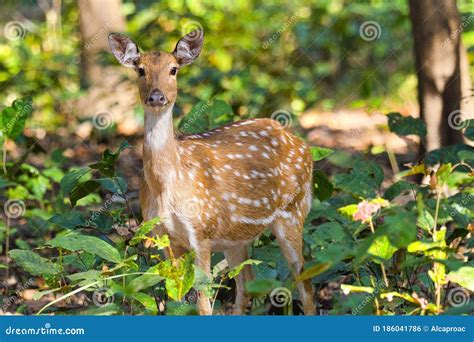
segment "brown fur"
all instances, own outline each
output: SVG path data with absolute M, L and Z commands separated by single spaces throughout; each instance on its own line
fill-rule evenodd
M 196 254 L 196 264 L 210 275 L 210 257 L 212 251 L 223 251 L 230 267 L 236 266 L 247 259 L 247 246 L 268 227 L 273 231 L 295 276 L 301 272 L 304 262 L 302 255 L 302 234 L 304 220 L 310 209 L 312 184 L 312 159 L 309 149 L 302 140 L 289 133 L 275 121 L 268 119 L 257 119 L 238 122 L 204 133 L 187 136 L 175 136 L 171 111 L 177 96 L 176 76 L 170 75 L 170 69 L 179 66 L 179 60 L 185 60 L 188 65 L 200 52 L 199 43 L 185 41 L 184 56 L 173 54 L 162 52 L 139 55 L 134 61 L 134 67 L 143 69 L 146 74 L 139 79 L 140 94 L 145 111 L 144 174 L 140 189 L 140 200 L 145 221 L 159 215 L 163 222 L 158 229 L 160 234 L 169 233 L 174 255 L 178 256 L 187 250 L 194 250 Z M 237 293 L 234 311 L 238 315 L 244 312 L 250 299 L 245 291 L 244 283 L 252 278 L 251 266 L 246 266 L 236 279 Z M 124 57 L 124 51 L 132 47 L 130 40 L 124 36 L 115 35 L 111 44 L 114 54 L 125 66 L 131 66 L 130 60 Z M 306 314 L 314 314 L 313 291 L 309 280 L 297 285 Z M 158 107 L 148 107 L 146 100 L 153 89 L 159 89 L 168 99 L 168 104 Z M 201 292 L 198 297 L 199 314 L 211 314 L 212 310 L 208 299 Z

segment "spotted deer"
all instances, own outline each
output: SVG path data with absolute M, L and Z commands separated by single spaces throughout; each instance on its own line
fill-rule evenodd
M 138 87 L 145 115 L 144 144 L 143 149 L 144 175 L 140 188 L 140 201 L 144 220 L 159 216 L 162 220 L 157 232 L 169 234 L 173 256 L 178 256 L 189 250 L 195 251 L 196 265 L 210 275 L 211 265 L 211 253 L 222 251 L 230 268 L 248 260 L 248 245 L 258 237 L 266 228 L 270 228 L 295 276 L 301 272 L 304 262 L 302 254 L 302 239 L 303 223 L 312 203 L 312 157 L 309 149 L 302 140 L 289 133 L 277 122 L 270 119 L 253 119 L 236 122 L 201 134 L 179 135 L 174 132 L 172 113 L 177 96 L 177 76 L 179 69 L 193 62 L 200 54 L 203 43 L 203 31 L 196 30 L 179 39 L 173 53 L 161 52 L 141 53 L 135 42 L 120 33 L 109 34 L 109 43 L 114 56 L 122 65 L 135 69 L 138 75 Z M 253 277 L 251 266 L 247 265 L 236 279 L 236 297 L 233 314 L 243 314 L 251 300 L 243 285 Z M 297 283 L 298 290 L 305 314 L 314 314 L 313 290 L 310 280 Z M 210 300 L 202 293 L 197 294 L 198 311 L 202 315 L 212 315 Z

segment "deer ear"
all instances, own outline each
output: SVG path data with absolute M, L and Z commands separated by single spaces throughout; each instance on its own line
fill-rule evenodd
M 203 42 L 204 34 L 202 30 L 194 30 L 183 37 L 179 40 L 173 52 L 173 54 L 177 60 L 181 67 L 192 63 L 199 55 L 203 46 Z
M 126 36 L 121 34 L 115 33 L 111 33 L 108 38 L 110 48 L 113 54 L 119 62 L 123 65 L 127 67 L 135 67 L 135 62 L 139 59 L 140 55 L 138 48 L 135 42 Z

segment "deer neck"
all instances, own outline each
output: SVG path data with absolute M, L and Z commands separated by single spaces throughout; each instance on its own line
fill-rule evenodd
M 172 187 L 176 176 L 176 172 L 179 167 L 179 160 L 177 152 L 177 142 L 174 135 L 172 112 L 174 106 L 170 105 L 164 112 L 159 114 L 145 110 L 145 127 L 143 151 L 143 158 L 145 178 L 154 195 L 160 197 L 168 190 Z

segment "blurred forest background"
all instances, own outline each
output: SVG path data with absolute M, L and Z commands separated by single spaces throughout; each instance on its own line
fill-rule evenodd
M 473 159 L 455 149 L 455 161 L 438 159 L 441 147 L 468 142 L 463 136 L 472 117 L 472 77 L 474 68 L 474 7 L 469 0 L 317 1 L 241 1 L 173 0 L 151 1 L 22 0 L 2 2 L 0 17 L 0 103 L 2 107 L 29 113 L 18 132 L 5 130 L 9 110 L 3 113 L 1 200 L 20 200 L 20 215 L 2 215 L 3 294 L 5 302 L 28 278 L 21 272 L 44 274 L 30 265 L 44 260 L 25 262 L 23 254 L 7 257 L 9 250 L 35 251 L 46 258 L 56 260 L 61 251 L 51 250 L 50 240 L 65 230 L 85 228 L 86 210 L 97 210 L 113 192 L 123 196 L 99 218 L 95 232 L 83 231 L 115 245 L 122 252 L 123 242 L 118 242 L 112 235 L 129 236 L 139 223 L 138 178 L 142 168 L 141 155 L 143 117 L 133 72 L 118 65 L 109 50 L 106 37 L 112 32 L 122 32 L 132 37 L 143 51 L 172 51 L 179 38 L 195 29 L 203 28 L 205 35 L 203 52 L 196 62 L 180 71 L 178 97 L 175 112 L 176 124 L 201 103 L 225 104 L 227 121 L 258 117 L 273 117 L 314 146 L 331 149 L 328 159 L 317 164 L 319 187 L 330 194 L 318 198 L 316 208 L 338 208 L 377 197 L 393 184 L 401 184 L 397 194 L 411 188 L 400 182 L 401 173 L 429 156 L 433 165 L 450 162 L 450 167 Z M 350 306 L 333 304 L 354 289 L 341 290 L 341 282 L 376 287 L 374 280 L 387 277 L 379 271 L 358 274 L 354 269 L 360 266 L 360 255 L 343 254 L 334 259 L 347 262 L 345 272 L 337 262 L 312 274 L 316 279 L 320 312 L 345 313 Z M 62 268 L 42 280 L 34 279 L 3 312 L 33 313 L 56 297 L 51 293 L 67 293 L 72 283 L 82 286 L 87 278 L 67 279 Z M 100 180 L 100 186 L 79 195 L 72 208 L 68 198 L 77 182 L 94 178 L 92 170 L 82 171 L 88 164 L 99 161 L 106 148 L 115 151 L 125 139 L 131 147 L 122 149 L 111 182 Z M 419 293 L 405 300 L 425 311 L 427 305 L 419 298 L 423 292 L 436 303 L 431 312 L 440 313 L 442 304 L 437 297 L 447 283 L 435 277 L 414 289 L 415 281 L 391 287 L 392 292 Z M 274 245 L 273 241 L 263 239 L 255 245 L 254 259 L 267 260 L 270 266 L 257 265 L 262 278 L 287 278 L 288 272 L 278 261 L 273 264 L 268 250 L 257 247 Z M 361 192 L 345 182 L 342 176 L 374 172 L 375 168 L 383 173 L 381 179 L 373 173 L 379 189 Z M 316 237 L 309 227 L 307 257 L 327 247 L 322 242 L 344 241 L 342 229 L 331 227 L 340 236 L 333 236 L 323 228 Z M 105 270 L 94 251 L 69 248 L 71 255 L 93 256 L 81 267 L 72 258 L 67 264 L 72 273 Z M 458 211 L 464 215 L 453 229 L 461 227 L 463 234 L 454 234 L 448 244 L 459 237 L 470 239 L 472 196 Z M 152 313 L 164 311 L 156 294 L 133 294 L 126 312 L 134 313 L 131 303 L 136 300 Z M 449 221 L 449 208 L 444 221 L 439 218 L 435 199 L 430 197 L 431 236 Z M 396 284 L 400 266 L 392 259 L 394 250 L 373 263 L 394 263 L 388 272 Z M 457 259 L 471 264 L 472 242 L 462 241 L 456 247 L 464 247 Z M 470 193 L 469 170 L 465 168 L 454 187 Z M 61 309 L 83 307 L 85 303 L 77 298 L 70 302 L 53 301 Z M 377 303 L 375 312 L 409 313 L 409 309 L 383 308 Z M 415 196 L 405 210 L 423 213 Z M 335 216 L 329 222 L 343 226 L 356 224 Z M 196 131 L 221 125 L 206 119 Z M 254 283 L 256 296 L 267 293 L 263 283 Z M 412 171 L 428 178 L 436 169 Z M 113 287 L 114 295 L 128 298 L 126 292 Z M 357 242 L 361 229 L 355 228 L 351 244 Z M 313 214 L 313 225 L 328 222 Z M 348 258 L 359 258 L 359 264 L 348 266 Z M 261 314 L 265 312 L 256 302 L 253 313 Z M 136 261 L 137 269 L 146 270 L 145 263 Z M 39 290 L 60 289 L 38 296 Z M 329 198 L 337 192 L 345 193 L 336 200 Z M 166 309 L 175 314 L 177 304 Z M 111 313 L 123 310 L 108 306 Z M 13 100 L 25 99 L 14 107 Z M 467 273 L 472 285 L 471 266 Z M 461 151 L 471 151 L 466 144 Z

